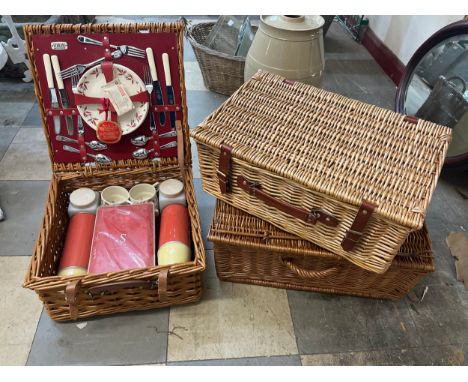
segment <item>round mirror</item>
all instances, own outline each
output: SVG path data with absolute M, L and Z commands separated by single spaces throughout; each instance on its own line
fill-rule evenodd
M 458 166 L 468 164 L 468 20 L 462 20 L 449 25 L 432 35 L 415 53 L 407 65 L 406 71 L 398 87 L 396 98 L 396 111 L 447 126 L 452 128 L 452 142 L 449 147 L 444 166 Z

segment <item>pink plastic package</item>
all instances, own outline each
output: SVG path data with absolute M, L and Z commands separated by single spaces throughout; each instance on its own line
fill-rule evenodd
M 130 269 L 151 267 L 155 265 L 155 219 L 153 202 L 136 205 L 104 206 L 99 208 L 97 212 L 88 270 L 91 274 L 113 272 Z

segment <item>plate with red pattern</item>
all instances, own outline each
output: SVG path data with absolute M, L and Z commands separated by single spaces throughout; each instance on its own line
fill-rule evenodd
M 106 85 L 106 80 L 100 64 L 86 71 L 80 79 L 77 86 L 77 93 L 89 97 L 104 99 L 106 96 L 102 86 Z M 116 117 L 122 131 L 122 135 L 130 134 L 140 126 L 146 118 L 149 108 L 149 102 L 133 102 L 134 108 L 126 113 Z M 146 91 L 144 83 L 138 75 L 127 67 L 117 64 L 113 64 L 113 80 L 118 79 L 130 97 Z M 77 108 L 84 121 L 92 128 L 96 130 L 99 122 L 106 120 L 106 114 L 109 114 L 107 119 L 110 119 L 110 113 L 103 111 L 104 105 L 100 103 L 85 104 L 77 105 Z

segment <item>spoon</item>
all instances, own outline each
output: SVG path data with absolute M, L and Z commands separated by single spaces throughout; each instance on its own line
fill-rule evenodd
M 112 163 L 112 159 L 107 156 L 103 154 L 99 154 L 95 155 L 93 154 L 87 153 L 85 154 L 95 159 L 95 161 L 99 164 L 110 164 Z M 74 153 L 80 153 L 80 150 L 70 146 L 64 144 L 63 149 L 63 150 Z
M 136 159 L 146 159 L 151 152 L 154 152 L 154 148 L 148 150 L 144 148 L 140 148 L 132 153 L 133 158 Z
M 141 135 L 131 139 L 131 143 L 136 146 L 140 147 L 145 146 L 147 142 L 151 140 L 153 138 L 150 136 Z M 175 130 L 164 133 L 158 135 L 159 138 L 176 137 L 176 132 Z
M 106 150 L 107 149 L 107 145 L 100 142 L 96 140 L 95 140 L 88 142 L 84 142 L 85 144 L 93 150 L 98 151 Z M 78 140 L 60 135 L 57 135 L 56 138 L 57 141 L 75 143 L 79 143 Z
M 154 152 L 154 148 L 148 150 L 145 148 L 140 148 L 132 153 L 133 158 L 136 159 L 146 159 L 151 152 Z M 178 142 L 174 141 L 160 146 L 161 150 L 170 148 L 175 147 L 176 147 Z

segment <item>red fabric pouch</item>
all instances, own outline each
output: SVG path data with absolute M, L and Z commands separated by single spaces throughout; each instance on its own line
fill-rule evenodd
M 94 274 L 120 271 L 129 269 L 144 268 L 155 266 L 155 219 L 153 202 L 136 205 L 104 206 L 99 208 L 97 212 L 92 246 L 88 268 L 88 272 Z

